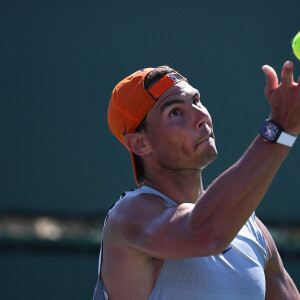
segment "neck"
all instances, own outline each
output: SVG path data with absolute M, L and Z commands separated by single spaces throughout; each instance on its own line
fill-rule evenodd
M 159 191 L 174 201 L 179 204 L 184 203 L 194 203 L 204 194 L 202 179 L 202 175 L 201 170 L 185 170 L 181 171 L 175 170 L 177 171 L 159 172 L 155 172 L 156 174 L 151 174 L 147 173 L 145 184 Z

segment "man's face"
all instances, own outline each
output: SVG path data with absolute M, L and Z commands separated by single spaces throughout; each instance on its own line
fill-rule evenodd
M 217 154 L 212 126 L 212 120 L 206 108 L 200 103 L 200 93 L 185 81 L 181 81 L 170 88 L 160 96 L 157 102 L 148 113 L 147 118 L 147 132 L 146 134 L 152 149 L 151 153 L 162 167 L 172 170 L 197 170 L 201 169 L 214 160 Z

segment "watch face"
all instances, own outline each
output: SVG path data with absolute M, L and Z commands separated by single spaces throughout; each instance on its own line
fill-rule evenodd
M 280 132 L 279 127 L 271 121 L 266 121 L 261 129 L 260 133 L 261 133 L 264 138 L 270 142 L 275 142 L 277 139 L 278 135 Z
M 278 132 L 278 128 L 273 124 L 269 123 L 263 128 L 263 135 L 267 138 L 271 140 L 273 140 L 276 136 Z
M 272 120 L 266 120 L 262 127 L 261 128 L 260 132 L 266 142 L 275 143 L 278 139 L 282 131 L 282 129 L 280 125 L 276 123 Z

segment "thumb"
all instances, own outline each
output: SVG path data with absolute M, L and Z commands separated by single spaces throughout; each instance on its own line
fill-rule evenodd
M 271 67 L 267 65 L 263 65 L 262 69 L 265 74 L 265 81 L 266 79 L 265 88 L 265 94 L 267 98 L 272 92 L 272 91 L 278 87 L 278 78 L 276 73 L 274 69 Z

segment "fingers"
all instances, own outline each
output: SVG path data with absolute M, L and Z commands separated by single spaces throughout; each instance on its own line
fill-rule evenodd
M 264 65 L 262 68 L 265 74 L 266 80 L 265 92 L 266 96 L 270 95 L 270 93 L 277 88 L 278 88 L 278 78 L 276 73 L 274 69 L 268 65 Z M 294 83 L 293 78 L 293 64 L 291 61 L 287 61 L 283 66 L 283 68 L 281 74 L 281 83 L 284 89 L 288 87 L 293 86 Z M 300 79 L 300 77 L 299 77 L 298 81 L 298 85 L 300 83 L 299 79 Z
M 283 66 L 282 72 L 281 75 L 281 79 L 282 85 L 287 86 L 291 86 L 293 83 L 293 63 L 289 61 L 287 61 Z
M 265 87 L 265 92 L 266 96 L 270 95 L 270 93 L 278 87 L 278 80 L 277 75 L 274 69 L 271 67 L 267 65 L 263 65 L 262 69 L 265 74 L 265 78 L 266 82 Z

